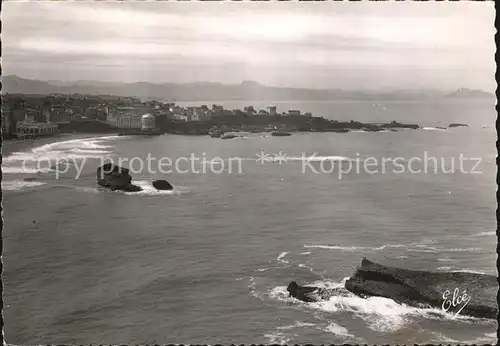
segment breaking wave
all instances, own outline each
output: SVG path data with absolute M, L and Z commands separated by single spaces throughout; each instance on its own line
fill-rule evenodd
M 421 318 L 436 320 L 456 320 L 467 323 L 474 323 L 481 319 L 464 316 L 455 316 L 451 313 L 445 312 L 441 309 L 431 308 L 419 308 L 397 303 L 393 300 L 381 297 L 374 297 L 362 298 L 355 295 L 348 291 L 344 288 L 345 282 L 348 278 L 344 278 L 341 282 L 336 282 L 329 280 L 322 280 L 311 283 L 310 285 L 327 289 L 338 289 L 339 295 L 332 296 L 329 300 L 325 301 L 310 303 L 305 303 L 289 296 L 286 286 L 276 286 L 269 291 L 269 298 L 289 305 L 291 304 L 308 310 L 326 312 L 334 314 L 341 313 L 349 313 L 362 319 L 368 328 L 378 332 L 393 332 L 398 330 L 415 320 Z
M 74 161 L 83 160 L 90 158 L 96 158 L 96 159 L 108 157 L 112 154 L 111 150 L 102 150 L 112 148 L 111 142 L 122 137 L 116 136 L 105 136 L 103 137 L 98 137 L 68 140 L 55 142 L 39 146 L 29 150 L 14 153 L 2 159 L 2 171 L 6 174 L 14 174 L 45 173 L 50 171 L 52 166 L 61 162 L 67 162 L 74 163 Z
M 14 181 L 2 181 L 1 184 L 2 190 L 11 191 L 17 191 L 22 190 L 28 188 L 40 186 L 44 185 L 46 184 L 42 182 L 32 181 L 27 181 L 18 180 Z

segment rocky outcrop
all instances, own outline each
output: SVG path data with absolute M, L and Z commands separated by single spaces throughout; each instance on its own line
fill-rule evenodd
M 335 295 L 345 295 L 345 289 L 344 292 L 341 288 L 333 289 L 328 289 L 311 286 L 302 286 L 298 285 L 294 280 L 288 285 L 287 290 L 290 296 L 305 302 L 316 302 L 326 300 Z
M 97 168 L 97 180 L 98 184 L 104 187 L 108 188 L 112 190 L 120 190 L 128 192 L 137 192 L 142 190 L 140 187 L 132 184 L 132 178 L 129 173 L 129 169 L 118 166 L 111 163 L 107 163 Z
M 282 131 L 275 131 L 271 132 L 271 135 L 274 136 L 291 136 L 291 133 L 286 132 Z
M 468 125 L 467 124 L 459 123 L 451 123 L 449 126 L 449 128 L 456 127 L 468 127 Z
M 427 305 L 437 308 L 442 308 L 449 305 L 447 300 L 457 302 L 453 297 L 456 290 L 460 297 L 464 297 L 464 291 L 470 299 L 463 308 L 460 314 L 486 318 L 496 318 L 498 309 L 496 298 L 498 287 L 496 276 L 490 275 L 461 272 L 444 272 L 446 273 L 410 270 L 392 267 L 386 267 L 368 260 L 364 258 L 360 266 L 352 277 L 346 281 L 345 288 L 355 294 L 363 296 L 377 296 L 389 298 L 399 303 L 403 303 L 413 306 Z M 450 312 L 457 311 L 465 302 L 451 307 Z
M 153 187 L 154 187 L 158 190 L 173 190 L 174 187 L 168 182 L 165 180 L 156 180 L 152 182 Z
M 497 318 L 498 308 L 496 297 L 498 290 L 497 278 L 492 275 L 462 272 L 449 272 L 445 273 L 402 269 L 393 267 L 388 267 L 369 261 L 365 257 L 353 276 L 346 281 L 345 286 L 346 290 L 364 298 L 371 296 L 385 297 L 404 304 L 417 307 L 432 307 L 445 310 L 451 313 L 476 317 L 493 319 Z M 337 289 L 325 289 L 309 286 L 301 286 L 292 280 L 287 289 L 291 296 L 306 302 L 314 302 L 329 299 L 332 295 L 343 294 Z

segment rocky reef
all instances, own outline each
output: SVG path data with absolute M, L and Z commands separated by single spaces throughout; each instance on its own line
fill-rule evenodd
M 463 272 L 434 272 L 404 269 L 393 267 L 388 267 L 375 263 L 364 258 L 361 264 L 352 277 L 345 282 L 345 289 L 361 297 L 375 296 L 388 298 L 397 302 L 417 307 L 432 307 L 445 310 L 451 313 L 458 313 L 475 317 L 494 319 L 497 317 L 498 309 L 496 296 L 498 291 L 497 277 L 491 275 Z M 312 302 L 327 299 L 334 294 L 336 290 L 330 290 L 309 286 L 300 286 L 292 280 L 288 287 L 289 295 L 306 302 Z
M 138 186 L 132 184 L 132 178 L 129 173 L 129 169 L 118 166 L 111 163 L 107 163 L 97 168 L 97 183 L 101 186 L 111 189 L 112 191 L 119 190 L 129 192 L 137 192 L 143 190 Z
M 156 180 L 152 182 L 153 187 L 154 187 L 158 190 L 173 190 L 174 187 L 168 182 L 165 180 Z
M 468 125 L 467 124 L 459 123 L 451 123 L 450 125 L 449 123 L 449 128 L 458 127 L 468 127 Z

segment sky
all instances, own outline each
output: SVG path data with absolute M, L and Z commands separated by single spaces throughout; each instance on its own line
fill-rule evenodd
M 228 2 L 141 2 L 137 1 L 107 2 L 88 1 L 76 2 L 22 1 L 10 0 L 2 3 L 2 60 L 3 74 L 43 80 L 91 80 L 156 83 L 205 81 L 237 84 L 244 80 L 253 80 L 265 85 L 314 88 L 369 89 L 434 89 L 449 90 L 464 87 L 493 91 L 495 86 L 494 2 Z

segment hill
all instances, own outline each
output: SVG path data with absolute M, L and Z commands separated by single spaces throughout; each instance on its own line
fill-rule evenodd
M 103 95 L 130 96 L 146 99 L 181 101 L 258 100 L 324 100 L 347 99 L 372 100 L 399 100 L 432 99 L 444 97 L 453 98 L 490 98 L 494 95 L 479 90 L 461 89 L 449 94 L 434 90 L 402 90 L 377 92 L 373 91 L 353 91 L 338 89 L 315 89 L 275 87 L 265 86 L 253 81 L 244 81 L 239 84 L 227 84 L 208 82 L 178 83 L 166 83 L 158 84 L 146 82 L 125 83 L 115 82 L 87 81 L 43 81 L 27 79 L 13 75 L 2 77 L 2 93 L 47 94 L 59 93 L 64 94 L 73 93 Z

